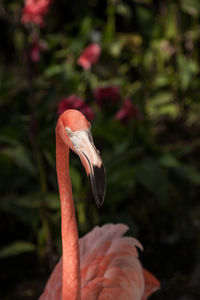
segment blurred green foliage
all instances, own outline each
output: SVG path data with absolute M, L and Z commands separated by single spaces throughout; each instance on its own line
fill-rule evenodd
M 145 249 L 141 256 L 145 266 L 152 270 L 163 282 L 163 288 L 154 299 L 180 299 L 180 295 L 199 300 L 200 294 L 199 286 L 194 284 L 200 277 L 200 270 L 195 268 L 199 263 L 200 239 L 200 210 L 198 193 L 200 189 L 199 149 L 200 143 L 199 133 L 200 99 L 199 53 L 200 30 L 200 2 L 196 0 L 181 0 L 177 1 L 151 0 L 120 1 L 115 0 L 99 1 L 54 1 L 46 18 L 46 26 L 42 28 L 23 26 L 20 21 L 24 1 L 1 1 L 0 8 L 1 35 L 0 40 L 0 119 L 1 127 L 0 136 L 1 188 L 0 215 L 2 224 L 0 230 L 2 247 L 0 251 L 1 264 L 6 265 L 10 257 L 18 259 L 29 252 L 34 256 L 39 266 L 39 271 L 45 277 L 61 253 L 60 220 L 60 208 L 55 167 L 55 137 L 54 132 L 57 119 L 57 106 L 60 100 L 74 93 L 85 100 L 95 111 L 95 118 L 91 125 L 96 146 L 101 152 L 107 174 L 107 191 L 104 205 L 99 211 L 91 202 L 91 194 L 88 182 L 80 163 L 73 153 L 71 157 L 71 177 L 80 235 L 84 234 L 94 226 L 106 222 L 124 222 L 130 226 L 130 234 L 139 238 Z M 94 90 L 99 87 L 116 85 L 120 87 L 121 99 L 130 98 L 139 109 L 141 118 L 133 118 L 126 123 L 122 123 L 114 117 L 122 104 L 122 99 L 112 105 L 99 107 L 94 97 Z M 76 62 L 82 50 L 91 42 L 98 42 L 102 49 L 99 62 L 89 70 L 83 70 Z M 38 38 L 46 45 L 45 51 L 41 52 L 39 62 L 31 62 L 28 58 L 33 34 L 37 34 Z M 21 297 L 14 293 L 4 299 L 35 299 L 43 287 L 30 296 L 24 296 L 22 286 Z M 3 278 L 9 281 L 13 277 L 11 273 Z M 5 297 L 5 291 L 0 296 Z

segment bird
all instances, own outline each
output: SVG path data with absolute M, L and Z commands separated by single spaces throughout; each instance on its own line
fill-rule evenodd
M 138 240 L 132 237 L 124 236 L 128 229 L 128 226 L 124 224 L 113 224 L 111 223 L 96 227 L 79 240 L 69 170 L 69 150 L 73 151 L 79 156 L 91 184 L 94 200 L 99 208 L 103 203 L 105 195 L 106 182 L 104 165 L 100 156 L 100 152 L 95 147 L 92 136 L 90 123 L 80 111 L 72 109 L 68 109 L 59 117 L 56 128 L 56 167 L 61 207 L 62 256 L 56 265 L 48 280 L 43 292 L 38 300 L 138 300 L 143 300 L 147 299 L 149 295 L 160 287 L 160 283 L 156 277 L 142 267 L 138 257 L 138 248 L 142 250 L 142 246 Z

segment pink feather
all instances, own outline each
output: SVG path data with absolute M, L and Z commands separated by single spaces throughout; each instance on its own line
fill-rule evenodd
M 142 250 L 143 248 L 139 241 L 137 239 L 123 236 L 128 229 L 128 226 L 121 224 L 107 224 L 101 227 L 95 227 L 94 229 L 79 240 L 80 250 L 81 282 L 81 299 L 86 300 L 103 300 L 111 299 L 124 300 L 128 299 L 137 300 L 146 299 L 145 290 L 148 295 L 153 291 L 159 288 L 159 282 L 152 274 L 142 268 L 141 264 L 138 258 L 138 248 Z M 46 286 L 45 292 L 41 295 L 40 300 L 56 300 L 61 299 L 62 283 L 62 258 L 61 258 L 51 275 Z M 145 279 L 148 279 L 148 287 L 145 289 Z M 153 284 L 149 283 L 153 280 Z M 51 289 L 53 285 L 55 289 Z

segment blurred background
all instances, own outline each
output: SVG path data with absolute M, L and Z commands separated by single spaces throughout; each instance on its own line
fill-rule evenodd
M 140 254 L 142 264 L 158 277 L 162 285 L 161 290 L 154 294 L 150 299 L 200 299 L 200 204 L 199 200 L 200 182 L 200 139 L 199 134 L 200 98 L 200 72 L 199 68 L 200 54 L 200 0 L 115 0 L 59 1 L 41 0 L 11 1 L 1 0 L 0 5 L 0 124 L 1 199 L 0 204 L 0 278 L 1 284 L 0 299 L 36 299 L 40 294 L 53 267 L 61 254 L 60 207 L 55 167 L 55 128 L 58 117 L 65 109 L 74 108 L 81 110 L 91 122 L 95 144 L 101 152 L 107 175 L 107 189 L 104 205 L 99 209 L 94 205 L 87 177 L 78 158 L 71 153 L 71 176 L 80 237 L 95 226 L 109 222 L 123 222 L 130 226 L 129 234 L 139 239 L 145 248 Z

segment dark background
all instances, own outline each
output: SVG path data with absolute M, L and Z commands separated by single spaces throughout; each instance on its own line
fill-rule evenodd
M 196 0 L 181 0 L 177 1 L 151 0 L 124 1 L 116 0 L 99 1 L 95 0 L 53 1 L 45 18 L 45 26 L 41 28 L 35 24 L 30 26 L 20 23 L 24 1 L 3 1 L 0 5 L 0 120 L 1 128 L 0 135 L 1 189 L 0 212 L 0 280 L 1 284 L 0 299 L 35 299 L 39 296 L 52 269 L 61 254 L 60 219 L 60 208 L 55 167 L 55 140 L 54 131 L 57 120 L 57 105 L 63 99 L 73 93 L 82 98 L 95 111 L 95 117 L 92 123 L 92 130 L 96 146 L 101 151 L 107 174 L 107 189 L 105 203 L 101 209 L 97 209 L 91 199 L 91 191 L 84 171 L 75 155 L 71 154 L 71 175 L 80 236 L 91 230 L 95 225 L 110 222 L 124 222 L 130 226 L 129 234 L 138 238 L 144 246 L 144 252 L 140 253 L 142 264 L 158 277 L 161 282 L 161 290 L 154 294 L 151 299 L 174 299 L 187 300 L 200 299 L 200 259 L 200 210 L 199 197 L 200 185 L 199 156 L 200 74 L 199 70 L 200 50 L 200 2 Z M 99 62 L 87 71 L 78 66 L 77 60 L 82 50 L 92 42 L 98 42 L 102 50 Z M 120 98 L 114 102 L 108 100 L 100 107 L 94 98 L 94 90 L 100 86 L 120 86 Z M 130 98 L 133 104 L 139 110 L 139 116 L 131 116 L 125 123 L 115 119 L 115 114 L 121 107 L 125 98 Z M 30 52 L 33 46 L 33 35 L 46 48 L 39 51 L 40 57 L 36 63 L 31 60 Z

